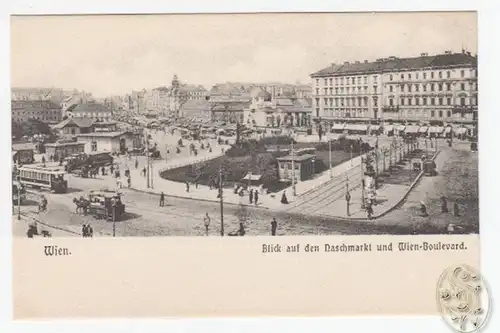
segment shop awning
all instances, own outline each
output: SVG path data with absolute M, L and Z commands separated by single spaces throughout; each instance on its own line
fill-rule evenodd
M 413 125 L 411 126 L 406 126 L 405 133 L 409 134 L 418 133 L 419 131 L 420 126 Z
M 395 128 L 399 131 L 404 131 L 406 127 L 405 125 L 400 125 Z
M 439 134 L 443 132 L 444 130 L 444 128 L 439 126 L 437 127 L 430 127 L 429 129 L 429 133 L 435 133 Z
M 333 124 L 332 129 L 333 130 L 343 130 L 345 126 L 345 124 L 341 124 L 335 123 L 337 124 Z
M 420 126 L 419 133 L 426 133 L 428 130 L 428 126 L 422 126 L 421 128 Z
M 462 135 L 467 133 L 467 128 L 463 127 L 459 127 L 461 128 L 456 128 L 453 130 L 456 135 Z
M 394 128 L 394 126 L 392 125 L 385 125 L 384 128 L 385 131 L 389 132 L 393 130 Z
M 451 132 L 452 131 L 452 127 L 449 126 L 445 128 L 445 133 L 447 133 L 447 134 Z
M 370 131 L 380 131 L 381 127 L 380 125 L 370 125 Z
M 344 129 L 346 130 L 355 131 L 366 131 L 368 130 L 368 126 L 363 124 L 347 124 Z

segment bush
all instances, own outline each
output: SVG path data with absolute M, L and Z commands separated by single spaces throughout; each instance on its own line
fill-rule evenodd
M 336 140 L 331 143 L 331 151 L 338 151 L 351 152 L 351 148 L 353 153 L 357 154 L 367 152 L 371 150 L 372 148 L 368 143 L 357 140 L 347 139 L 341 137 L 339 140 Z M 318 151 L 329 151 L 329 143 L 322 142 L 316 145 L 315 148 Z

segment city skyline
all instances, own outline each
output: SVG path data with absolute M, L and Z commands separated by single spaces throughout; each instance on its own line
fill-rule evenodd
M 150 89 L 159 86 L 168 86 L 175 73 L 183 83 L 199 84 L 208 89 L 216 83 L 229 82 L 274 82 L 310 84 L 310 74 L 334 62 L 374 60 L 378 58 L 391 56 L 404 57 L 418 56 L 422 52 L 437 54 L 449 50 L 459 52 L 464 48 L 473 53 L 477 53 L 477 15 L 473 12 L 450 12 L 428 13 L 335 13 L 311 14 L 163 15 L 77 16 L 36 16 L 12 17 L 11 28 L 11 85 L 17 87 L 52 87 L 90 91 L 97 97 L 121 95 L 145 88 Z

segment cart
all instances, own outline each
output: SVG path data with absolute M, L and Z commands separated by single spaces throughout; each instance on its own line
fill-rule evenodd
M 104 219 L 112 221 L 118 221 L 122 219 L 125 213 L 125 206 L 121 200 L 122 193 L 110 190 L 103 189 L 103 190 L 94 191 L 90 191 L 89 196 L 90 205 L 89 206 L 89 210 L 90 214 L 96 218 L 100 219 Z

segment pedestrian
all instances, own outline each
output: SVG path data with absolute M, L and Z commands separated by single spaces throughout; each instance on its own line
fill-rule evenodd
M 106 172 L 104 165 L 101 169 L 102 176 L 105 176 L 105 170 Z
M 289 203 L 287 199 L 286 192 L 287 191 L 283 191 L 282 197 L 281 199 L 281 203 L 283 204 L 287 204 Z
M 93 237 L 93 229 L 91 225 L 89 223 L 87 227 L 88 237 Z
M 161 192 L 160 196 L 160 200 L 159 205 L 160 207 L 164 207 L 165 200 L 165 196 L 164 192 Z
M 210 222 L 211 220 L 208 214 L 208 212 L 206 212 L 206 215 L 204 219 L 204 227 L 205 225 L 206 236 L 208 236 Z
M 110 167 L 110 172 L 113 176 L 114 172 L 114 167 L 112 164 Z
M 121 178 L 117 177 L 116 184 L 117 184 L 117 188 L 120 189 L 121 189 L 122 184 L 121 183 Z
M 127 179 L 127 185 L 129 189 L 131 186 L 131 178 L 130 175 Z
M 252 204 L 253 202 L 253 189 L 250 189 L 249 194 L 249 203 Z
M 238 232 L 239 236 L 245 236 L 246 233 L 245 230 L 244 226 L 242 222 L 240 222 L 239 226 L 239 230 Z
M 255 205 L 259 205 L 258 204 L 259 195 L 257 190 L 255 190 L 254 193 L 254 201 Z
M 448 213 L 449 211 L 447 205 L 447 200 L 445 196 L 441 196 L 441 209 L 442 213 Z
M 139 163 L 137 159 L 135 161 L 135 169 L 138 169 Z
M 82 226 L 82 235 L 83 237 L 87 237 L 88 231 L 87 226 L 88 225 L 84 224 Z
M 144 166 L 142 170 L 142 174 L 145 178 L 146 176 L 146 167 Z
M 369 200 L 367 204 L 366 203 L 366 208 L 368 219 L 372 219 L 373 212 L 373 208 L 371 203 Z
M 195 188 L 198 189 L 198 179 L 195 179 Z
M 42 156 L 42 162 L 44 167 L 45 167 L 46 161 L 45 156 Z
M 453 207 L 454 216 L 458 216 L 460 215 L 459 206 L 458 202 L 454 202 Z
M 271 234 L 272 236 L 276 236 L 277 224 L 277 222 L 275 218 L 273 218 L 273 220 L 271 222 Z
M 190 186 L 188 181 L 185 182 L 186 186 L 186 192 L 189 192 Z

